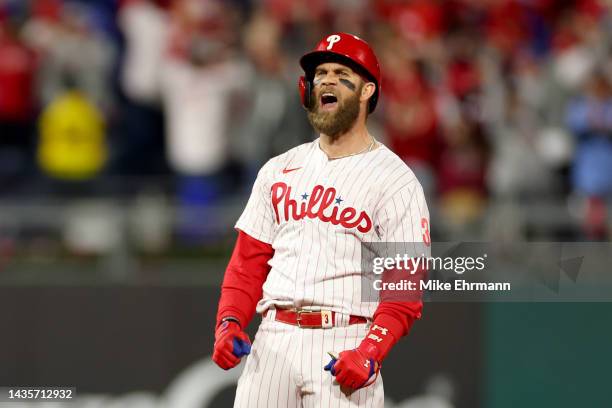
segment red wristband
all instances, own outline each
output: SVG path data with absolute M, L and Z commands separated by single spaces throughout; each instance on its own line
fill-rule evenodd
M 366 336 L 363 340 L 358 348 L 365 355 L 373 357 L 377 362 L 381 363 L 385 359 L 392 347 L 396 344 L 398 340 L 389 329 L 380 325 L 375 320 L 372 324 Z

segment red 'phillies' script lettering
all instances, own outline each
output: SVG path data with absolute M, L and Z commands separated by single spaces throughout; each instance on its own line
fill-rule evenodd
M 332 206 L 336 197 L 336 189 L 332 187 L 326 188 L 320 185 L 315 186 L 309 196 L 309 200 L 299 203 L 290 197 L 292 188 L 283 182 L 277 182 L 271 186 L 271 198 L 276 218 L 276 222 L 280 224 L 280 211 L 282 211 L 285 220 L 293 219 L 297 221 L 307 217 L 312 219 L 317 218 L 324 222 L 329 222 L 335 225 L 339 224 L 346 228 L 354 228 L 363 233 L 368 232 L 372 226 L 372 221 L 366 212 L 362 211 L 358 214 L 355 208 L 348 206 L 340 211 L 339 206 L 334 206 L 326 216 L 325 211 Z

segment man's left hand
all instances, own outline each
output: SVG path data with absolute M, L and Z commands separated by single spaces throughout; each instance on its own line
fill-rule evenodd
M 342 352 L 336 357 L 330 353 L 332 359 L 323 369 L 329 372 L 336 377 L 336 381 L 342 386 L 353 389 L 357 389 L 365 387 L 374 383 L 378 375 L 380 368 L 380 363 L 376 360 L 377 352 L 374 346 L 367 344 L 361 344 L 357 349 L 347 350 Z

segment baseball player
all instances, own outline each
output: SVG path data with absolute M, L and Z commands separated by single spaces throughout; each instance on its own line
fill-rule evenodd
M 421 317 L 422 303 L 419 299 L 366 302 L 362 300 L 361 244 L 375 242 L 419 242 L 429 246 L 429 215 L 421 185 L 403 161 L 369 133 L 366 125 L 367 115 L 375 110 L 380 94 L 381 75 L 377 58 L 368 44 L 354 35 L 338 33 L 325 37 L 314 50 L 300 59 L 305 74 L 298 82 L 302 100 L 312 126 L 321 135 L 315 141 L 298 146 L 268 161 L 259 172 L 246 207 L 236 224 L 238 238 L 224 277 L 217 319 L 213 360 L 224 369 L 232 368 L 248 355 L 236 392 L 234 407 L 382 407 L 384 402 L 382 377 L 377 375 L 382 363 L 395 343 L 408 333 L 414 321 Z M 263 316 L 252 346 L 244 330 L 256 312 Z

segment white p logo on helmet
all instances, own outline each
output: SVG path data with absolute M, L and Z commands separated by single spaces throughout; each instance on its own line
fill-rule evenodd
M 333 46 L 333 45 L 341 40 L 341 37 L 338 35 L 334 34 L 327 37 L 326 41 L 328 42 L 327 50 L 331 50 Z

